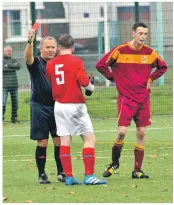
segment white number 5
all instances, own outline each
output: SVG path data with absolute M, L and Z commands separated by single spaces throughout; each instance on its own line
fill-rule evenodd
M 56 81 L 58 85 L 63 84 L 65 83 L 64 78 L 64 71 L 59 71 L 59 68 L 61 68 L 65 65 L 63 64 L 58 64 L 56 65 L 55 66 L 55 74 L 58 75 L 59 75 L 56 79 Z

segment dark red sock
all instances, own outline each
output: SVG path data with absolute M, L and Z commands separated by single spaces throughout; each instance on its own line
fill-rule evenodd
M 136 172 L 140 170 L 141 168 L 144 156 L 144 147 L 139 145 L 135 145 L 134 153 L 135 157 L 134 171 Z
M 70 147 L 68 146 L 60 146 L 60 157 L 64 172 L 65 172 L 66 176 L 71 177 L 73 176 L 72 171 L 72 165 L 70 151 Z
M 83 148 L 82 153 L 83 159 L 85 170 L 85 175 L 90 175 L 94 173 L 95 157 L 94 148 Z

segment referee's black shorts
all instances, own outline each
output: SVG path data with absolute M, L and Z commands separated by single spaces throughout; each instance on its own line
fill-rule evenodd
M 51 134 L 52 138 L 57 137 L 56 129 L 56 125 L 54 115 L 54 105 L 52 106 L 46 106 L 36 102 L 31 101 L 33 102 L 30 102 L 30 139 L 37 140 L 48 139 L 49 137 L 49 133 Z

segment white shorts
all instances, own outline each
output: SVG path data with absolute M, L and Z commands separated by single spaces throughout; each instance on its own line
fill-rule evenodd
M 85 104 L 65 103 L 61 103 L 55 102 L 54 110 L 55 118 L 57 129 L 57 134 L 58 136 L 77 135 L 81 135 L 87 133 L 93 133 L 93 127 L 91 121 L 91 120 L 87 111 L 87 108 Z

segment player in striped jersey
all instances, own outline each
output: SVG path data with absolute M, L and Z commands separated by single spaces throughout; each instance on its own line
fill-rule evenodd
M 106 168 L 103 174 L 104 177 L 108 177 L 112 175 L 113 171 L 119 167 L 119 160 L 124 142 L 124 138 L 125 138 L 128 127 L 132 119 L 133 119 L 136 125 L 136 142 L 134 152 L 135 158 L 134 169 L 132 173 L 132 178 L 150 178 L 141 169 L 144 156 L 144 146 L 145 130 L 147 125 L 148 127 L 151 123 L 150 114 L 150 84 L 155 80 L 162 76 L 166 72 L 167 68 L 166 64 L 162 58 L 158 55 L 156 51 L 144 44 L 147 37 L 148 32 L 148 28 L 144 23 L 138 22 L 133 25 L 132 31 L 132 35 L 133 39 L 126 43 L 118 46 L 114 48 L 106 54 L 97 62 L 96 67 L 100 73 L 101 73 L 109 80 L 116 83 L 116 87 L 118 91 L 117 107 L 118 109 L 118 133 L 114 144 L 112 148 L 112 161 Z M 153 73 L 152 71 L 153 67 L 157 69 Z

